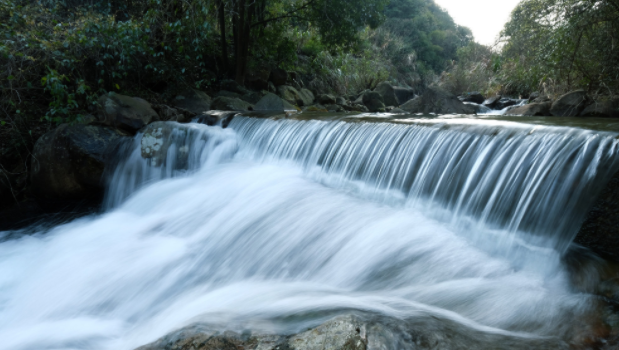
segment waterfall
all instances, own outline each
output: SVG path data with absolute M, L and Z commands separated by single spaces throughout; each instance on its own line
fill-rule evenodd
M 616 169 L 617 134 L 573 128 L 541 126 L 494 121 L 428 120 L 386 122 L 301 120 L 236 117 L 227 128 L 169 123 L 169 144 L 156 156 L 143 158 L 141 133 L 119 153 L 117 166 L 110 170 L 105 212 L 58 226 L 50 230 L 0 242 L 0 334 L 5 349 L 133 349 L 190 323 L 207 322 L 228 329 L 280 319 L 277 332 L 296 332 L 322 319 L 324 313 L 353 309 L 407 319 L 428 317 L 453 322 L 464 328 L 516 337 L 553 337 L 570 340 L 577 320 L 592 308 L 591 297 L 573 290 L 562 257 L 594 195 Z

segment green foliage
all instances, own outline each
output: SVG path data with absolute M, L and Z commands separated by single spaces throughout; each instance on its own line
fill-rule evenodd
M 619 87 L 619 52 L 616 48 L 616 36 L 619 31 L 619 2 L 615 0 L 525 0 L 516 7 L 509 22 L 505 26 L 501 38 L 504 45 L 502 54 L 503 60 L 502 68 L 499 73 L 501 79 L 506 82 L 508 90 L 516 92 L 528 92 L 541 89 L 550 94 L 555 94 L 578 88 L 584 88 L 594 93 L 614 93 Z

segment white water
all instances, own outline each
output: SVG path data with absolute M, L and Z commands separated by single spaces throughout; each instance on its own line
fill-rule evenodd
M 164 165 L 158 168 L 140 157 L 139 142 L 113 175 L 105 214 L 81 219 L 46 232 L 0 243 L 0 337 L 3 349 L 131 349 L 154 340 L 175 329 L 198 320 L 224 324 L 344 308 L 367 310 L 404 318 L 430 314 L 489 332 L 515 332 L 532 336 L 569 336 L 571 321 L 590 307 L 588 296 L 572 292 L 560 255 L 574 233 L 566 227 L 555 231 L 543 220 L 568 220 L 582 208 L 573 201 L 588 200 L 585 194 L 617 167 L 611 160 L 617 149 L 615 135 L 565 128 L 423 124 L 408 125 L 278 120 L 236 118 L 227 129 L 194 125 L 178 129 Z

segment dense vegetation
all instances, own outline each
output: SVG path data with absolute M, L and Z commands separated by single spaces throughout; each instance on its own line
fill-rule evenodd
M 586 89 L 590 94 L 611 96 L 617 93 L 619 86 L 619 52 L 617 48 L 619 37 L 619 0 L 524 0 L 513 10 L 510 21 L 504 26 L 496 51 L 473 44 L 459 51 L 459 64 L 443 77 L 444 84 L 457 93 L 477 89 L 489 92 L 500 92 L 513 95 L 526 95 L 537 90 L 552 97 L 573 89 Z

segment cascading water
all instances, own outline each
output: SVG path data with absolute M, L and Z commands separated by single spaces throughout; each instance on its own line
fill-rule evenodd
M 105 213 L 56 227 L 48 232 L 0 242 L 0 336 L 6 349 L 133 349 L 188 323 L 203 321 L 229 327 L 249 321 L 304 316 L 311 324 L 313 315 L 331 310 L 356 309 L 407 319 L 428 316 L 455 322 L 465 328 L 520 337 L 569 337 L 571 322 L 591 308 L 589 296 L 573 292 L 561 256 L 575 234 L 575 228 L 596 191 L 616 169 L 617 134 L 558 127 L 543 127 L 513 123 L 426 121 L 391 123 L 279 120 L 236 117 L 227 128 L 171 124 L 170 143 L 157 154 L 144 159 L 142 135 L 138 135 L 111 175 Z M 299 331 L 291 324 L 278 332 Z

